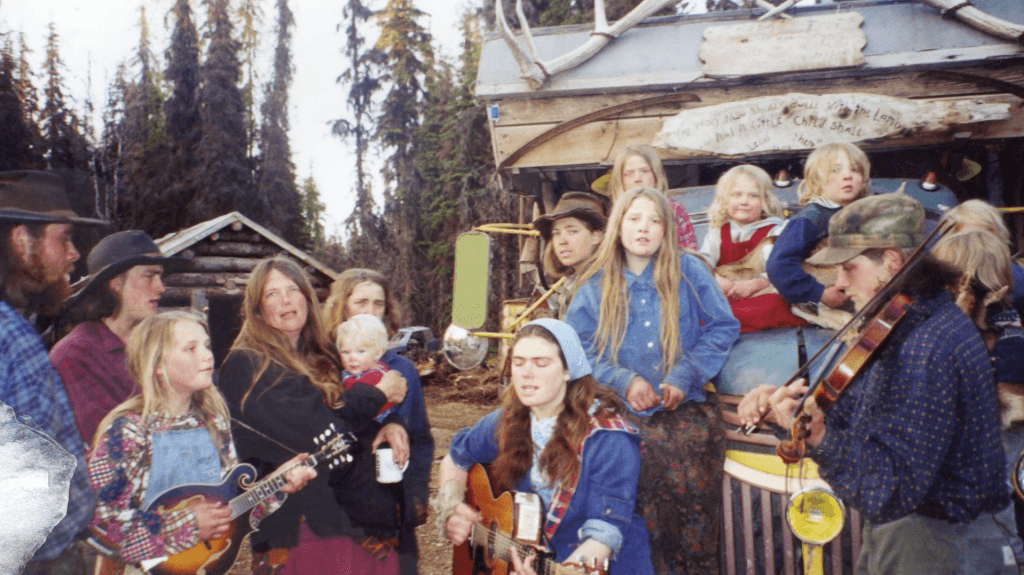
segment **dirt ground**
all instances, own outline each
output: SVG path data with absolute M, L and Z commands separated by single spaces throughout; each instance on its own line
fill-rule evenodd
M 458 430 L 471 425 L 497 407 L 499 387 L 496 375 L 479 369 L 455 374 L 442 367 L 441 373 L 423 378 L 425 401 L 435 443 L 435 458 L 431 474 L 430 495 L 434 496 L 438 487 L 437 476 L 441 461 L 447 452 L 452 438 Z M 416 530 L 420 550 L 419 569 L 420 575 L 441 575 L 451 573 L 451 544 L 439 534 L 435 524 L 435 515 L 431 509 L 427 523 Z

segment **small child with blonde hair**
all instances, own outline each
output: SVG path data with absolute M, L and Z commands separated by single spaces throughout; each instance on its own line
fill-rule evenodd
M 381 360 L 387 349 L 387 331 L 382 321 L 374 315 L 362 314 L 354 316 L 340 325 L 337 329 L 336 343 L 343 365 L 342 380 L 344 389 L 348 390 L 358 383 L 377 386 L 389 369 Z M 395 410 L 395 402 L 389 389 L 380 389 L 388 397 L 388 401 L 374 418 L 379 424 Z
M 755 250 L 766 237 L 777 235 L 781 230 L 783 207 L 774 194 L 771 178 L 763 169 L 748 163 L 729 168 L 719 179 L 715 187 L 714 200 L 708 210 L 709 224 L 700 252 L 713 267 L 737 262 Z M 715 278 L 729 302 L 734 316 L 740 321 L 742 333 L 776 327 L 790 327 L 807 324 L 790 312 L 788 304 L 777 292 L 753 296 L 771 285 L 766 276 L 734 281 L 716 273 Z M 766 260 L 771 251 L 771 244 L 761 246 Z
M 850 143 L 831 143 L 821 146 L 812 152 L 805 163 L 804 180 L 798 189 L 798 197 L 803 209 L 786 222 L 776 241 L 766 266 L 768 278 L 784 298 L 791 304 L 820 302 L 832 308 L 838 308 L 847 300 L 846 295 L 833 286 L 825 286 L 801 268 L 802 263 L 828 234 L 829 219 L 842 208 L 854 201 L 870 194 L 870 163 L 863 151 Z

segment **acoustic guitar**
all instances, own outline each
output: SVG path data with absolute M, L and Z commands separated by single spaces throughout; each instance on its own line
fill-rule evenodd
M 331 469 L 343 462 L 351 462 L 353 458 L 348 452 L 359 443 L 351 433 L 338 434 L 333 425 L 313 440 L 320 447 L 316 452 L 288 469 L 255 483 L 256 469 L 250 464 L 237 464 L 219 484 L 194 484 L 178 486 L 164 491 L 145 510 L 149 512 L 164 513 L 180 510 L 205 500 L 224 503 L 229 507 L 231 523 L 225 533 L 213 539 L 205 540 L 194 546 L 169 557 L 141 561 L 144 570 L 155 575 L 224 575 L 234 564 L 243 540 L 256 530 L 267 514 L 253 513 L 254 508 L 274 496 L 287 483 L 284 473 L 299 466 L 312 467 L 327 461 Z M 93 528 L 98 539 L 107 547 L 116 549 L 99 529 Z
M 495 498 L 485 469 L 477 463 L 470 469 L 467 487 L 466 503 L 478 510 L 483 517 L 483 521 L 474 525 L 467 541 L 453 549 L 453 575 L 507 575 L 510 571 L 510 550 L 515 549 L 521 558 L 536 552 L 533 568 L 540 575 L 607 575 L 607 564 L 599 567 L 561 564 L 554 561 L 551 553 L 541 553 L 534 545 L 538 542 L 543 513 L 538 505 L 527 505 L 521 494 L 506 492 Z M 538 529 L 524 528 L 535 525 Z

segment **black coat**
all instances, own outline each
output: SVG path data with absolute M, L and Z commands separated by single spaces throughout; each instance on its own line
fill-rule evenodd
M 233 434 L 239 459 L 254 465 L 262 478 L 301 451 L 311 453 L 317 450 L 313 440 L 333 423 L 338 432 L 351 431 L 363 437 L 381 427 L 371 418 L 387 403 L 384 394 L 373 386 L 358 383 L 345 393 L 345 409 L 334 411 L 324 404 L 322 393 L 304 376 L 289 371 L 273 361 L 256 383 L 242 407 L 241 400 L 250 386 L 261 363 L 261 358 L 254 353 L 236 350 L 230 353 L 220 368 L 218 384 L 226 400 L 232 416 L 293 450 L 289 452 L 276 444 L 238 425 L 233 425 Z M 369 533 L 354 523 L 336 501 L 333 488 L 329 482 L 331 474 L 321 466 L 316 478 L 298 493 L 289 495 L 283 506 L 264 520 L 252 538 L 254 549 L 297 546 L 300 521 L 304 517 L 309 528 L 319 537 L 342 535 L 358 537 Z M 387 422 L 403 423 L 397 416 Z M 368 452 L 361 457 L 373 457 Z

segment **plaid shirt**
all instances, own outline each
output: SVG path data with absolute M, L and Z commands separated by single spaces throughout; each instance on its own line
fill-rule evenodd
M 52 560 L 62 553 L 77 533 L 87 526 L 93 514 L 94 496 L 88 481 L 84 447 L 60 377 L 52 365 L 40 337 L 28 322 L 5 302 L 0 301 L 0 331 L 5 337 L 0 338 L 0 401 L 10 406 L 18 416 L 30 418 L 40 428 L 77 459 L 78 463 L 72 478 L 66 515 L 53 529 L 32 560 Z

